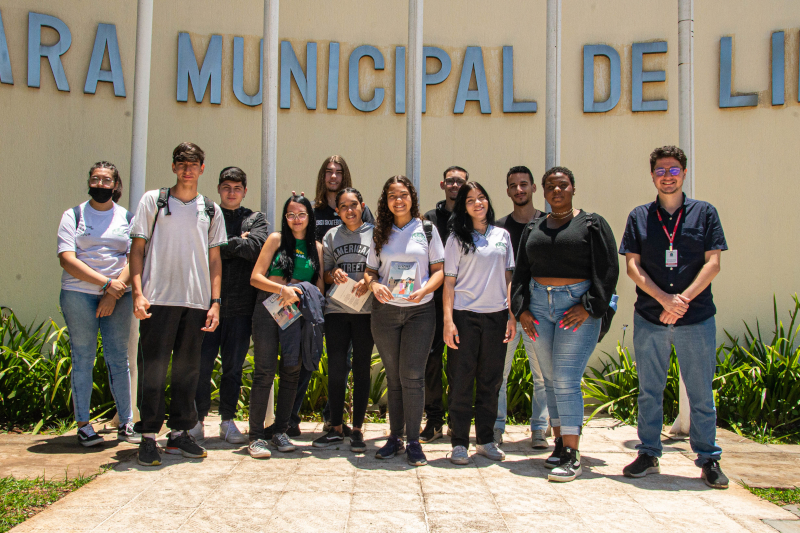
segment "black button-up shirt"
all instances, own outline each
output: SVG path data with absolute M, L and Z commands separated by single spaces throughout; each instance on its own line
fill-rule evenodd
M 683 206 L 671 215 L 661 207 L 658 200 L 635 208 L 629 215 L 619 251 L 620 254 L 632 253 L 641 255 L 641 267 L 659 288 L 669 294 L 680 294 L 690 286 L 704 265 L 706 251 L 728 249 L 719 216 L 715 207 L 707 202 L 690 199 L 683 195 Z M 676 326 L 700 323 L 716 314 L 710 284 L 691 301 L 685 315 L 676 322 Z M 660 303 L 637 286 L 637 300 L 634 308 L 643 318 L 655 324 L 664 325 L 659 319 L 663 309 Z M 659 210 L 668 233 L 675 231 L 673 247 L 678 253 L 678 267 L 666 267 L 666 253 L 669 248 L 669 240 L 658 217 Z M 683 211 L 677 230 L 675 225 L 682 209 Z

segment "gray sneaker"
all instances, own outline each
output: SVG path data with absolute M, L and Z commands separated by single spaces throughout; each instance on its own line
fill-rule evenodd
M 286 433 L 277 433 L 279 434 L 274 434 L 271 440 L 273 445 L 281 452 L 290 452 L 295 451 L 296 447 L 289 438 Z
M 469 464 L 469 457 L 467 447 L 459 445 L 453 448 L 450 455 L 450 459 L 451 463 L 458 465 L 465 465 Z
M 223 420 L 220 425 L 220 429 L 219 434 L 220 438 L 229 443 L 236 444 L 242 444 L 247 443 L 249 439 L 244 435 L 240 431 L 233 420 Z
M 482 455 L 492 460 L 501 461 L 505 459 L 505 453 L 499 448 L 495 442 L 484 444 L 480 444 L 476 445 L 476 452 L 480 455 Z
M 193 437 L 197 441 L 201 441 L 205 439 L 204 434 L 204 424 L 202 421 L 198 421 L 192 429 L 188 431 L 189 435 Z
M 503 444 L 503 430 L 495 427 L 494 432 L 494 443 L 499 446 L 501 444 Z
M 248 451 L 251 457 L 256 458 L 267 458 L 271 457 L 271 453 L 269 449 L 266 441 L 262 439 L 257 439 L 249 444 Z
M 549 445 L 546 439 L 545 434 L 545 430 L 533 430 L 531 438 L 531 447 L 534 449 L 539 449 L 544 450 L 549 448 Z

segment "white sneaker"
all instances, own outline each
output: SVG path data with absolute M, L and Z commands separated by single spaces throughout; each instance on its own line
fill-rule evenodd
M 501 461 L 505 459 L 505 453 L 499 448 L 495 442 L 484 444 L 480 444 L 476 445 L 476 452 L 492 460 Z
M 465 465 L 469 464 L 469 457 L 467 447 L 459 445 L 453 448 L 450 455 L 450 459 L 451 463 L 458 465 Z
M 258 439 L 250 443 L 248 450 L 251 457 L 256 458 L 270 458 L 271 454 L 266 441 L 262 439 Z
M 494 443 L 499 446 L 501 444 L 503 444 L 503 430 L 499 428 L 495 428 L 493 431 Z
M 531 437 L 531 447 L 534 449 L 548 449 L 549 445 L 545 436 L 545 430 L 533 430 Z
M 242 434 L 233 420 L 223 420 L 221 423 L 219 432 L 220 438 L 229 443 L 236 444 L 243 444 L 248 442 L 248 437 Z
M 188 431 L 189 435 L 193 437 L 197 441 L 201 441 L 205 439 L 204 432 L 204 426 L 203 422 L 199 421 L 192 429 Z

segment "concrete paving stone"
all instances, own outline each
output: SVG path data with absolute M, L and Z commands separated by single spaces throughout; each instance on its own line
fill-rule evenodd
M 727 494 L 719 494 L 724 491 L 713 490 L 700 493 L 699 498 L 707 502 L 713 507 L 727 515 L 749 516 L 767 519 L 784 519 L 793 520 L 797 518 L 793 513 L 780 507 L 760 499 L 742 487 L 733 484 L 726 490 Z
M 149 490 L 144 491 L 132 501 L 128 506 L 142 508 L 197 508 L 215 489 L 211 486 L 201 484 L 174 486 L 169 483 L 163 483 L 159 487 Z
M 202 504 L 202 509 L 216 509 L 220 514 L 247 515 L 249 509 L 273 509 L 280 497 L 281 492 L 269 490 L 257 484 L 249 484 L 225 485 L 220 487 L 207 496 Z M 228 509 L 237 511 L 229 513 Z
M 294 474 L 289 479 L 284 491 L 303 492 L 313 492 L 334 493 L 339 492 L 352 493 L 354 484 L 354 475 L 342 475 L 338 476 L 330 475 L 304 475 Z
M 729 517 L 717 511 L 709 512 L 698 514 L 683 513 L 679 510 L 675 510 L 670 513 L 651 513 L 657 523 L 671 531 L 679 532 L 694 531 L 712 532 L 739 533 L 748 531 L 747 529 Z
M 404 454 L 390 459 L 384 460 L 374 458 L 374 456 L 367 456 L 359 458 L 357 465 L 357 469 L 368 470 L 374 470 L 379 471 L 383 470 L 388 471 L 406 471 L 415 472 L 418 468 L 408 464 Z
M 149 489 L 145 487 L 128 486 L 108 487 L 92 487 L 88 485 L 80 489 L 80 497 L 76 491 L 68 495 L 51 506 L 52 507 L 79 508 L 104 508 L 117 509 L 124 506 L 133 500 L 143 492 Z
M 516 533 L 538 533 L 550 531 L 599 531 L 593 528 L 591 522 L 585 522 L 583 517 L 574 514 L 554 513 L 502 513 L 505 522 L 510 531 Z
M 300 465 L 300 460 L 295 458 L 279 457 L 273 457 L 266 459 L 259 459 L 247 458 L 235 465 L 229 473 L 230 475 L 245 474 L 259 474 L 282 475 L 288 475 L 294 473 Z
M 747 530 L 753 533 L 775 533 L 779 529 L 769 524 L 775 523 L 784 528 L 792 527 L 796 528 L 791 533 L 800 533 L 800 521 L 771 520 L 769 519 L 764 520 L 754 517 L 748 517 L 737 516 L 732 517 L 736 522 Z
M 401 475 L 403 476 L 393 476 L 386 474 L 381 475 L 356 475 L 354 483 L 353 493 L 384 493 L 388 492 L 397 495 L 406 493 L 413 494 L 422 494 L 422 490 L 419 478 L 415 476 Z
M 217 492 L 226 491 L 236 493 L 248 488 L 256 488 L 261 491 L 281 492 L 285 489 L 290 477 L 282 474 L 257 474 L 247 473 L 241 474 L 237 473 L 233 473 L 223 477 L 216 489 Z
M 328 509 L 323 512 L 307 510 L 315 508 L 306 506 L 306 502 L 302 500 L 295 500 L 293 508 L 276 509 L 272 517 L 261 531 L 276 532 L 307 533 L 318 533 L 322 531 L 328 533 L 344 532 L 347 524 L 349 512 L 340 510 Z
M 346 475 L 354 476 L 356 470 L 355 461 L 339 460 L 334 460 L 323 461 L 319 460 L 309 460 L 301 462 L 294 474 L 299 475 L 327 475 L 340 477 Z
M 424 513 L 400 510 L 371 511 L 367 510 L 354 510 L 350 512 L 346 530 L 350 532 L 391 533 L 417 533 L 427 531 L 427 526 Z
M 405 511 L 422 512 L 424 508 L 422 493 L 402 492 L 395 491 L 395 486 L 390 487 L 385 487 L 385 491 L 380 497 L 370 493 L 354 493 L 351 504 L 351 510 L 356 511 L 368 511 L 382 515 L 386 511 Z
M 371 458 L 361 458 L 356 466 L 356 478 L 363 476 L 388 476 L 392 478 L 409 477 L 417 478 L 417 472 L 418 468 L 404 463 L 398 463 L 388 462 Z M 403 468 L 381 468 L 379 467 L 396 466 Z
M 529 493 L 495 492 L 493 490 L 492 494 L 497 506 L 502 513 L 559 513 L 574 514 L 563 498 L 554 493 L 544 492 Z
M 487 513 L 482 513 L 474 512 L 461 514 L 434 512 L 429 512 L 427 517 L 431 533 L 451 533 L 455 531 L 467 533 L 509 533 L 510 531 L 501 514 L 497 512 Z
M 79 510 L 75 508 L 62 507 L 58 508 L 52 506 L 45 511 L 36 515 L 14 529 L 14 533 L 21 531 L 45 531 L 56 530 L 89 531 L 98 526 L 115 513 L 117 509 L 84 507 Z
M 281 495 L 275 507 L 276 513 L 281 514 L 287 514 L 297 513 L 303 509 L 313 510 L 315 514 L 327 515 L 329 511 L 333 511 L 345 509 L 349 509 L 352 497 L 352 493 L 342 492 L 335 492 L 331 493 L 321 492 L 312 492 L 284 491 Z
M 768 520 L 763 520 L 763 524 L 771 527 L 773 531 L 777 531 L 781 533 L 800 533 L 800 525 L 796 522 L 777 520 Z
M 456 494 L 468 493 L 473 494 L 478 498 L 481 493 L 485 497 L 489 497 L 489 489 L 482 477 L 473 477 L 459 478 L 455 479 L 442 477 L 420 477 L 423 494 L 441 493 Z
M 425 508 L 428 513 L 456 513 L 460 514 L 469 513 L 499 513 L 499 509 L 490 492 L 482 497 L 473 493 L 463 493 L 459 494 L 447 493 L 433 493 L 424 495 Z
M 251 532 L 265 530 L 266 526 L 273 517 L 273 509 L 251 508 L 244 512 L 226 512 L 218 508 L 205 508 L 196 510 L 178 530 L 194 533 L 228 533 Z
M 177 531 L 191 516 L 195 512 L 195 508 L 160 507 L 156 508 L 147 506 L 141 507 L 133 505 L 129 505 L 107 519 L 93 530 L 98 532 L 119 531 Z

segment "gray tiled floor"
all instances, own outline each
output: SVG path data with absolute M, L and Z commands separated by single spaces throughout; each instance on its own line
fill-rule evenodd
M 636 438 L 635 429 L 595 420 L 583 435 L 582 450 L 585 467 L 584 476 L 569 484 L 548 483 L 543 461 L 551 452 L 531 450 L 525 427 L 510 427 L 506 437 L 507 460 L 499 464 L 474 455 L 469 466 L 456 467 L 446 459 L 450 446 L 446 439 L 424 446 L 430 465 L 418 468 L 407 466 L 404 457 L 378 462 L 373 453 L 384 440 L 385 425 L 373 424 L 367 427 L 368 453 L 356 455 L 346 449 L 312 450 L 310 440 L 322 429 L 316 424 L 303 424 L 304 437 L 297 439 L 298 451 L 264 460 L 250 459 L 245 448 L 229 445 L 213 437 L 205 441 L 210 456 L 203 461 L 163 455 L 164 464 L 157 468 L 139 467 L 134 460 L 127 460 L 12 531 L 168 531 L 219 532 L 231 531 L 312 532 L 520 532 L 578 528 L 595 531 L 678 531 L 775 532 L 761 519 L 794 520 L 792 513 L 760 500 L 735 483 L 726 491 L 712 491 L 698 479 L 699 471 L 679 448 L 669 449 L 662 461 L 662 474 L 634 481 L 621 476 L 621 468 L 636 456 L 629 443 Z M 206 434 L 214 434 L 215 427 L 208 423 Z

